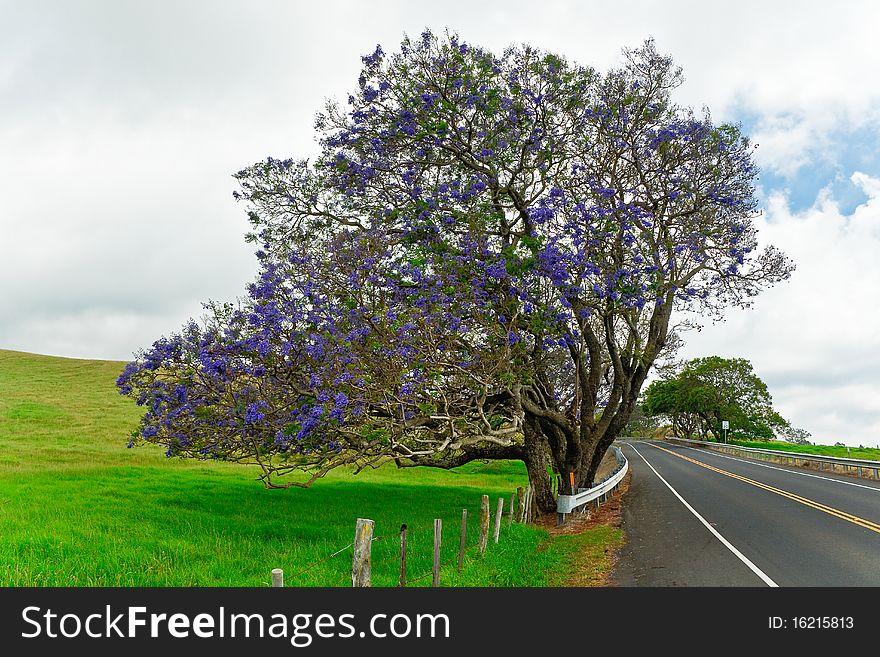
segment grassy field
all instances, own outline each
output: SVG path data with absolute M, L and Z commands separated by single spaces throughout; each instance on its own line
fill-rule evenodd
M 781 441 L 765 441 L 731 440 L 728 442 L 744 447 L 813 454 L 835 457 L 850 458 L 880 461 L 880 449 L 869 448 L 849 447 L 849 454 L 846 447 L 826 445 L 798 445 Z
M 118 362 L 74 360 L 0 350 L 0 586 L 268 586 L 271 568 L 284 568 L 287 586 L 350 586 L 351 544 L 356 517 L 374 518 L 376 527 L 373 557 L 375 586 L 396 585 L 399 525 L 409 524 L 409 571 L 411 580 L 430 572 L 434 517 L 444 520 L 442 582 L 446 585 L 483 586 L 554 586 L 570 582 L 572 569 L 601 572 L 608 567 L 607 546 L 621 543 L 620 530 L 604 527 L 579 535 L 553 537 L 538 527 L 503 524 L 501 541 L 481 556 L 476 549 L 479 496 L 490 494 L 493 508 L 499 495 L 508 499 L 516 486 L 527 483 L 522 463 L 471 464 L 451 472 L 421 469 L 399 471 L 392 466 L 356 475 L 337 471 L 307 490 L 267 491 L 255 480 L 256 472 L 244 466 L 166 459 L 158 447 L 125 448 L 140 411 L 129 399 L 118 396 L 113 384 L 123 364 Z M 455 568 L 462 507 L 469 509 L 468 554 L 461 574 Z M 430 585 L 429 577 L 414 581 L 412 585 Z M 584 563 L 584 554 L 596 556 Z

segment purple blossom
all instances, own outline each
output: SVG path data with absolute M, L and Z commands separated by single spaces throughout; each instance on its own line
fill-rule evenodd
M 244 418 L 245 423 L 250 424 L 255 424 L 264 420 L 265 416 L 265 411 L 268 407 L 268 404 L 262 400 L 258 401 L 247 405 Z

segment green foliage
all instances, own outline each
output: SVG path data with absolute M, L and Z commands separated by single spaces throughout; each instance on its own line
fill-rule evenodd
M 629 437 L 652 437 L 658 429 L 659 424 L 657 416 L 648 416 L 645 412 L 642 406 L 636 406 L 624 430 L 621 435 Z
M 693 437 L 722 439 L 722 421 L 729 421 L 731 437 L 772 439 L 777 436 L 791 437 L 792 442 L 806 441 L 807 432 L 793 427 L 773 409 L 771 396 L 765 383 L 754 373 L 751 363 L 744 358 L 727 359 L 716 356 L 709 356 L 688 361 L 677 373 L 652 383 L 644 393 L 642 408 L 647 417 L 666 418 L 671 422 L 675 434 L 680 437 Z

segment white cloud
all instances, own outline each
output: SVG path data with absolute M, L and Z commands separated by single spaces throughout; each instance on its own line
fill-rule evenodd
M 187 316 L 188 308 L 174 307 L 158 312 L 145 313 L 121 312 L 112 308 L 91 307 L 87 309 L 66 313 L 55 312 L 50 315 L 33 314 L 20 320 L 8 329 L 4 337 L 3 348 L 31 352 L 29 345 L 37 342 L 42 346 L 39 353 L 76 358 L 116 360 L 132 358 L 135 350 L 131 343 L 131 335 L 151 336 L 140 347 L 149 347 L 153 341 L 177 328 L 181 316 Z M 194 313 L 196 319 L 200 314 Z
M 880 179 L 874 178 L 862 172 L 857 171 L 852 174 L 851 178 L 852 182 L 859 186 L 869 197 L 868 205 L 873 204 L 875 212 L 880 196 Z M 874 217 L 874 212 L 864 212 L 863 215 L 869 217 L 867 220 L 869 227 L 877 228 L 878 224 L 873 221 Z
M 851 178 L 869 197 L 850 214 L 843 214 L 826 189 L 820 192 L 812 208 L 792 213 L 783 194 L 773 194 L 759 225 L 761 240 L 782 248 L 798 265 L 790 280 L 760 295 L 752 309 L 729 311 L 728 320 L 687 336 L 682 357 L 716 354 L 728 357 L 747 357 L 768 386 L 781 413 L 795 424 L 809 430 L 819 442 L 880 443 L 880 306 L 880 269 L 876 260 L 880 249 L 880 179 L 856 171 Z
M 756 147 L 755 161 L 762 168 L 789 178 L 793 177 L 805 165 L 827 156 L 825 150 L 828 146 L 827 126 L 817 125 L 815 119 L 809 120 L 788 115 L 786 116 L 768 116 L 759 121 L 750 136 Z
M 247 227 L 242 210 L 232 202 L 234 154 L 240 145 L 218 140 L 207 116 L 200 121 L 184 121 L 177 125 L 164 124 L 158 130 L 136 129 L 107 121 L 99 135 L 51 126 L 39 134 L 31 127 L 18 137 L 0 137 L 0 151 L 19 153 L 15 160 L 0 158 L 0 177 L 10 189 L 3 199 L 3 239 L 0 244 L 0 305 L 16 310 L 0 316 L 0 340 L 5 345 L 14 335 L 29 336 L 32 351 L 44 351 L 39 332 L 23 332 L 16 326 L 35 314 L 48 318 L 58 313 L 58 331 L 66 330 L 67 322 L 61 315 L 100 308 L 118 312 L 163 313 L 170 307 L 189 308 L 188 313 L 198 314 L 201 301 L 211 297 L 227 298 L 241 293 L 255 268 L 251 247 L 242 240 Z M 100 332 L 92 336 L 81 332 L 79 352 L 109 354 Z M 115 354 L 128 354 L 148 336 L 138 329 L 128 348 Z M 15 142 L 29 143 L 25 149 Z

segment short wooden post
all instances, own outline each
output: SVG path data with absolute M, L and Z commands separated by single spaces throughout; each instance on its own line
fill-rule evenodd
M 510 528 L 512 523 L 515 510 L 516 495 L 515 493 L 511 495 L 509 508 L 508 519 L 508 528 Z
M 457 569 L 459 573 L 462 570 L 466 546 L 467 528 L 467 509 L 462 509 L 461 527 L 460 536 L 460 540 Z
M 504 498 L 498 498 L 495 521 L 494 532 L 494 543 L 499 543 L 501 521 L 503 512 L 504 502 Z
M 402 524 L 400 528 L 400 556 L 399 587 L 406 587 L 406 573 L 407 567 L 406 563 L 407 551 L 407 524 Z
M 482 495 L 481 499 L 480 518 L 480 525 L 479 548 L 481 554 L 485 553 L 488 541 L 489 521 L 489 499 L 488 495 Z
M 352 587 L 371 587 L 371 551 L 374 520 L 358 518 L 356 524 L 352 568 Z
M 284 581 L 283 570 L 275 568 L 271 572 L 271 578 L 272 582 L 271 587 L 284 587 Z
M 517 522 L 524 522 L 525 508 L 525 492 L 523 487 L 517 487 L 518 504 L 517 513 Z
M 432 586 L 435 587 L 440 587 L 440 558 L 442 531 L 442 519 L 434 519 L 434 546 L 433 563 Z

